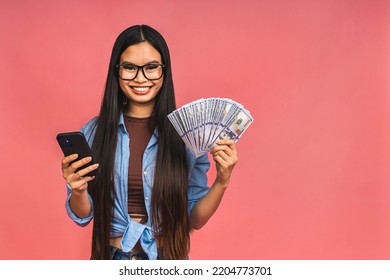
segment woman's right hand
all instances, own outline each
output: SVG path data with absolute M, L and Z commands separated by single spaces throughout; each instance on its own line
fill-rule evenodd
M 96 176 L 88 176 L 88 173 L 98 168 L 99 164 L 94 164 L 75 172 L 77 169 L 89 163 L 93 159 L 90 157 L 88 157 L 75 161 L 78 157 L 76 153 L 71 155 L 67 156 L 62 159 L 62 168 L 63 176 L 66 181 L 70 186 L 72 188 L 72 192 L 75 192 L 79 194 L 83 193 L 88 187 L 88 182 L 93 180 Z

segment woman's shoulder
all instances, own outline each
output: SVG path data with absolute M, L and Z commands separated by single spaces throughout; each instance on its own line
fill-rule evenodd
M 84 134 L 86 138 L 89 143 L 91 142 L 95 133 L 97 122 L 98 117 L 96 116 L 91 119 L 82 127 L 80 131 Z

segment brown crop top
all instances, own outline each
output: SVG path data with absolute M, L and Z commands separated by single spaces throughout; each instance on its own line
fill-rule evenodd
M 128 177 L 128 212 L 131 218 L 138 220 L 141 219 L 140 223 L 146 223 L 148 219 L 148 216 L 145 205 L 144 196 L 142 176 L 142 161 L 144 152 L 151 137 L 154 129 L 150 126 L 149 122 L 151 118 L 135 118 L 126 116 L 124 117 L 126 129 L 130 137 L 130 153 Z

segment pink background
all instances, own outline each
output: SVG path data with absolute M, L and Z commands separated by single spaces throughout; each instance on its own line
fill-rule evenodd
M 178 106 L 202 97 L 229 97 L 245 105 L 256 120 L 238 143 L 239 159 L 231 184 L 218 211 L 206 226 L 192 236 L 191 259 L 390 259 L 390 129 L 389 64 L 390 8 L 387 0 L 313 0 L 171 1 L 1 1 L 0 14 L 0 259 L 85 259 L 89 258 L 91 227 L 79 228 L 67 216 L 64 208 L 65 188 L 60 169 L 61 152 L 55 140 L 57 132 L 78 130 L 85 122 L 98 113 L 110 54 L 116 36 L 129 25 L 144 23 L 153 26 L 165 36 L 171 51 Z M 210 178 L 215 175 L 214 166 Z

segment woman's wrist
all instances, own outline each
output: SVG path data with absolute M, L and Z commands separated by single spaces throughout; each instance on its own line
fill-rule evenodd
M 86 195 L 87 191 L 87 189 L 80 190 L 74 189 L 72 189 L 72 196 L 78 197 L 82 197 L 82 196 Z
M 230 178 L 226 179 L 219 178 L 217 177 L 214 183 L 215 186 L 217 186 L 221 187 L 225 189 L 227 188 L 230 182 Z

